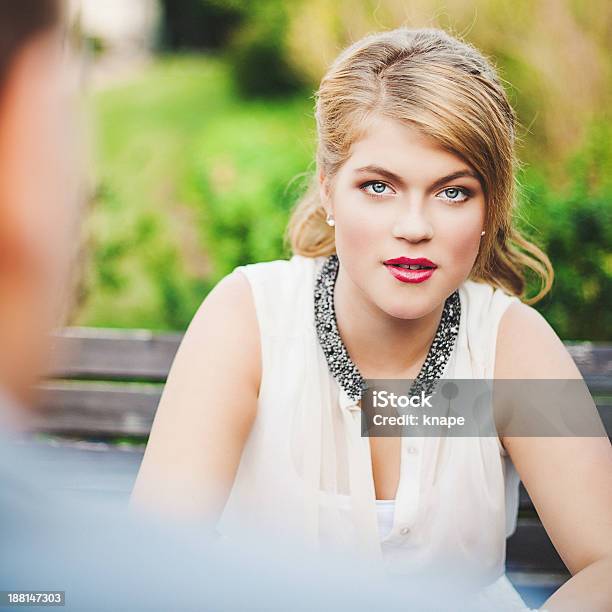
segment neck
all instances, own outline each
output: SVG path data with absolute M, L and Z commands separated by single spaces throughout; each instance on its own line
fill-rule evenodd
M 402 319 L 388 315 L 368 299 L 343 271 L 340 266 L 334 292 L 334 305 L 339 333 L 351 359 L 364 378 L 416 378 L 424 361 L 439 325 L 444 307 L 443 302 L 431 312 L 417 319 Z

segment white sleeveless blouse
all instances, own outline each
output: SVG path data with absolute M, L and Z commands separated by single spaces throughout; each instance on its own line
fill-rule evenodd
M 498 437 L 402 437 L 400 477 L 390 531 L 380 538 L 368 437 L 361 437 L 360 409 L 331 375 L 314 326 L 314 283 L 325 259 L 295 255 L 290 259 L 239 266 L 251 285 L 261 339 L 262 375 L 257 414 L 241 458 L 235 481 L 216 529 L 231 540 L 267 528 L 278 537 L 296 537 L 313 550 L 353 551 L 381 561 L 388 572 L 400 574 L 435 569 L 438 563 L 455 563 L 482 576 L 482 585 L 492 584 L 500 577 L 513 589 L 504 574 L 506 537 L 516 529 L 519 476 Z M 452 379 L 493 378 L 497 329 L 502 313 L 517 299 L 486 284 L 466 280 L 459 288 L 461 310 L 458 336 L 443 377 Z

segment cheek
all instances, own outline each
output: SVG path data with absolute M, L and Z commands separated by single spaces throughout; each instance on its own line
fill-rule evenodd
M 373 204 L 364 201 L 362 195 L 350 193 L 336 200 L 334 209 L 336 222 L 335 231 L 335 238 L 336 250 L 341 257 L 343 253 L 360 253 L 363 257 L 364 250 L 384 243 L 385 227 L 385 222 L 383 217 Z
M 457 211 L 458 214 L 450 215 L 440 215 L 436 222 L 435 228 L 437 243 L 442 246 L 443 252 L 448 264 L 471 267 L 478 253 L 484 219 L 483 206 L 475 206 L 464 211 Z
M 473 258 L 477 252 L 479 244 L 479 225 L 473 228 L 469 228 L 465 227 L 457 227 L 453 229 L 452 233 L 449 233 L 448 250 L 453 258 L 461 261 Z

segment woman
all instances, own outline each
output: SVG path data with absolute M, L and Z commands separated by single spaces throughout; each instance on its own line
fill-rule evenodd
M 360 403 L 363 379 L 515 378 L 581 378 L 575 364 L 548 323 L 530 305 L 550 290 L 553 272 L 548 257 L 513 228 L 515 116 L 493 67 L 474 49 L 439 30 L 400 29 L 365 37 L 342 52 L 323 79 L 317 96 L 318 174 L 292 215 L 288 233 L 294 253 L 292 259 L 241 266 L 217 285 L 196 313 L 177 355 L 160 404 L 133 495 L 134 505 L 169 510 L 175 515 L 211 518 L 229 539 L 267 527 L 278 537 L 300 535 L 309 546 L 356 551 L 381 559 L 391 572 L 436 571 L 446 560 L 476 571 L 488 586 L 482 594 L 499 607 L 521 601 L 504 575 L 505 540 L 515 527 L 519 473 L 557 549 L 574 576 L 545 604 L 552 610 L 593 609 L 612 602 L 603 581 L 612 569 L 610 446 L 606 438 L 456 437 L 369 438 L 360 436 Z M 526 268 L 540 276 L 544 287 L 534 299 L 524 300 Z

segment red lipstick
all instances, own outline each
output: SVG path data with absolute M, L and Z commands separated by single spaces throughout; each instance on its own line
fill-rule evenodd
M 437 266 L 427 258 L 417 258 L 399 257 L 383 261 L 384 265 L 395 278 L 401 282 L 414 283 L 420 283 L 430 278 L 433 274 Z M 419 266 L 419 269 L 409 269 L 408 266 Z

